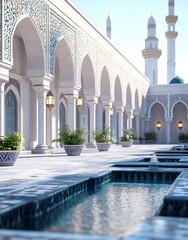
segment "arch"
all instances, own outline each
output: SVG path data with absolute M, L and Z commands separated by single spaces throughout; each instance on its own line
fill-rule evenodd
M 181 101 L 179 101 L 174 104 L 173 109 L 172 116 L 171 129 L 173 129 L 173 131 L 171 131 L 171 142 L 173 143 L 177 143 L 179 142 L 178 137 L 179 134 L 182 133 L 187 133 L 188 131 L 187 120 L 187 116 L 188 112 L 187 107 L 185 103 Z M 182 121 L 183 125 L 183 128 L 181 129 L 178 128 L 178 122 L 181 121 Z
M 16 97 L 13 91 L 11 90 L 9 90 L 6 95 L 5 100 L 5 117 L 6 135 L 10 135 L 13 131 L 18 131 L 18 129 L 17 122 L 18 124 L 17 116 L 18 106 Z
M 136 88 L 135 95 L 135 111 L 138 112 L 140 111 L 139 98 L 138 91 Z
M 62 101 L 59 106 L 59 124 L 61 129 L 65 124 L 66 123 L 65 120 L 65 107 L 63 103 Z
M 115 80 L 115 92 L 114 90 L 115 98 L 115 106 L 120 107 L 122 107 L 123 103 L 122 94 L 122 89 L 120 80 L 118 76 L 117 76 Z
M 86 55 L 83 60 L 81 70 L 81 79 L 82 83 L 83 93 L 85 96 L 88 95 L 92 95 L 94 96 L 96 92 L 95 89 L 96 91 L 95 79 L 93 65 L 89 56 L 90 55 Z
M 106 67 L 104 66 L 101 73 L 101 84 L 100 88 L 101 92 L 101 100 L 104 101 L 109 101 L 110 103 L 111 98 L 110 83 L 109 74 Z
M 173 119 L 174 115 L 173 117 L 174 113 L 173 115 L 174 112 L 174 110 L 175 106 L 179 103 L 182 103 L 185 107 L 187 110 L 188 113 L 188 107 L 185 102 L 184 102 L 180 100 L 179 101 L 174 103 L 171 109 L 171 113 L 170 114 L 172 115 L 170 115 Z
M 154 101 L 156 102 L 153 102 L 150 106 L 148 110 L 148 116 L 150 119 L 151 115 L 151 110 L 153 106 L 157 103 L 161 105 L 163 108 L 165 115 L 165 117 L 167 117 L 167 113 L 164 105 L 159 101 Z
M 64 38 L 61 38 L 58 43 L 55 51 L 57 60 L 59 67 L 59 77 L 60 83 L 59 81 L 59 86 L 65 88 L 69 88 L 74 87 L 74 74 L 73 61 L 69 47 L 66 42 Z
M 157 142 L 160 143 L 166 143 L 166 138 L 167 134 L 166 132 L 167 130 L 165 118 L 165 109 L 161 103 L 157 102 L 155 102 L 152 106 L 150 110 L 151 112 L 151 116 L 149 124 L 149 129 L 157 134 Z M 156 127 L 156 123 L 159 121 L 160 121 L 162 125 L 161 129 L 159 131 Z
M 131 109 L 132 111 L 132 95 L 130 86 L 128 83 L 127 87 L 126 96 L 126 110 L 130 111 Z
M 41 35 L 38 32 L 37 28 L 34 23 L 29 16 L 30 15 L 23 15 L 16 23 L 12 34 L 11 41 L 13 47 L 13 39 L 15 35 L 19 37 L 23 40 L 26 52 L 28 62 L 27 63 L 27 70 L 28 76 L 43 76 L 46 74 L 45 71 L 45 56 L 41 40 L 39 36 Z M 13 48 L 11 54 L 13 57 Z

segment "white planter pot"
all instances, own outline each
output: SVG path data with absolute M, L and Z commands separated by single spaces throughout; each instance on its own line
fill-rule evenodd
M 131 146 L 133 143 L 133 141 L 123 141 L 119 143 L 123 146 L 121 147 L 131 147 Z
M 111 145 L 111 143 L 96 143 L 97 147 L 98 150 L 101 151 L 108 151 Z
M 0 151 L 0 166 L 13 166 L 15 163 L 19 155 L 20 151 L 16 151 L 12 150 L 13 151 L 9 150 L 11 151 L 7 150 L 2 150 L 4 151 Z
M 83 145 L 64 145 L 64 149 L 68 156 L 79 156 L 81 153 L 83 149 Z

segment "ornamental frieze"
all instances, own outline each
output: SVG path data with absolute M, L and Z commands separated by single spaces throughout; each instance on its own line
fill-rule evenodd
M 54 75 L 54 66 L 55 50 L 57 46 L 57 44 L 60 38 L 64 38 L 66 42 L 69 47 L 73 61 L 73 65 L 77 64 L 76 63 L 76 56 L 75 58 L 76 50 L 76 31 L 69 23 L 56 13 L 52 10 L 50 10 L 50 74 L 53 75 Z
M 186 94 L 172 94 L 174 95 L 170 95 L 169 99 L 170 103 L 169 104 L 169 109 L 170 115 L 172 115 L 173 107 L 179 102 L 180 102 L 184 103 L 187 107 L 188 109 L 188 95 Z
M 17 1 L 4 0 L 4 45 L 3 60 L 10 62 L 12 61 L 11 50 L 12 52 L 11 45 L 11 39 L 14 28 L 17 21 L 20 17 L 26 14 L 29 14 L 30 18 L 31 18 L 38 29 L 42 43 L 44 51 L 46 55 L 46 60 L 47 58 L 47 27 L 46 29 L 47 23 L 47 15 L 48 17 L 47 10 L 48 10 L 46 2 L 43 0 L 15 0 Z
M 2 0 L 0 2 L 0 61 L 2 61 Z
M 151 107 L 154 103 L 160 103 L 164 108 L 166 114 L 168 114 L 168 96 L 167 94 L 164 94 L 160 95 L 150 95 L 146 97 L 146 116 L 149 116 L 149 111 Z
M 84 33 L 79 30 L 77 32 L 77 47 L 78 45 L 77 52 L 77 62 L 78 70 L 82 71 L 81 70 L 81 68 L 82 62 L 85 56 L 86 55 L 88 54 L 91 59 L 91 61 L 93 65 L 94 75 L 96 74 L 95 72 L 97 64 L 96 60 L 97 58 L 97 46 L 94 40 L 92 39 Z
M 17 90 L 20 95 L 20 85 L 18 81 L 14 79 L 10 78 L 9 80 L 5 85 L 4 89 L 6 92 L 7 88 L 11 85 L 15 85 L 14 86 Z

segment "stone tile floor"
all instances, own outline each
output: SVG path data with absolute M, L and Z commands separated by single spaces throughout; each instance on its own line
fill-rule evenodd
M 168 150 L 172 145 L 142 145 L 134 145 L 130 148 L 123 148 L 119 145 L 113 145 L 108 152 L 98 152 L 97 149 L 85 149 L 81 155 L 76 157 L 68 157 L 65 153 L 63 149 L 54 149 L 52 154 L 38 155 L 31 155 L 30 152 L 22 152 L 14 167 L 0 167 L 0 213 L 2 213 L 8 209 L 18 206 L 29 199 L 36 199 L 46 194 L 79 182 L 106 172 L 111 169 L 111 166 L 116 163 L 128 161 L 128 160 L 138 158 L 150 156 L 156 151 Z M 153 218 L 148 219 L 138 226 L 137 231 L 131 235 L 124 238 L 129 240 L 138 239 L 138 240 L 161 239 L 181 240 L 188 239 L 188 220 L 184 218 L 153 217 Z M 116 238 L 93 236 L 82 236 L 75 234 L 51 233 L 41 232 L 6 230 L 0 229 L 0 240 L 33 240 L 44 239 L 49 240 L 54 239 L 73 239 L 92 239 L 100 240 L 105 239 L 111 240 Z

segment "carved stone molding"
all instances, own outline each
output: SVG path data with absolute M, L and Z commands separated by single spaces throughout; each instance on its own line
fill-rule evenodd
M 161 95 L 151 95 L 147 96 L 146 101 L 146 116 L 149 116 L 149 111 L 152 105 L 156 103 L 160 103 L 164 108 L 166 115 L 168 114 L 168 96 L 167 94 L 163 94 Z
M 3 22 L 4 26 L 4 36 L 3 57 L 2 61 L 3 60 L 10 62 L 11 62 L 11 49 L 12 51 L 11 40 L 13 30 L 17 21 L 22 15 L 29 14 L 30 17 L 36 25 L 40 33 L 40 37 L 42 41 L 43 48 L 46 55 L 46 60 L 47 58 L 47 16 L 48 16 L 47 12 L 48 10 L 46 2 L 43 0 L 26 0 L 28 1 L 20 0 L 12 1 L 8 0 L 4 0 L 4 16 L 3 14 L 4 20 Z M 2 38 L 1 40 L 1 45 L 2 43 Z
M 186 94 L 171 94 L 169 98 L 169 108 L 170 116 L 172 116 L 173 107 L 178 103 L 181 102 L 185 104 L 188 109 L 188 95 Z
M 76 63 L 75 61 L 76 47 L 76 30 L 66 21 L 60 16 L 52 10 L 50 10 L 50 74 L 53 75 L 54 75 L 54 66 L 55 50 L 57 46 L 57 44 L 60 38 L 64 38 L 70 49 L 73 61 L 74 61 L 73 65 L 77 64 Z
M 14 79 L 10 78 L 8 82 L 6 83 L 4 88 L 5 90 L 6 91 L 9 86 L 13 84 L 16 89 L 17 89 L 19 94 L 20 94 L 20 85 L 18 81 Z

